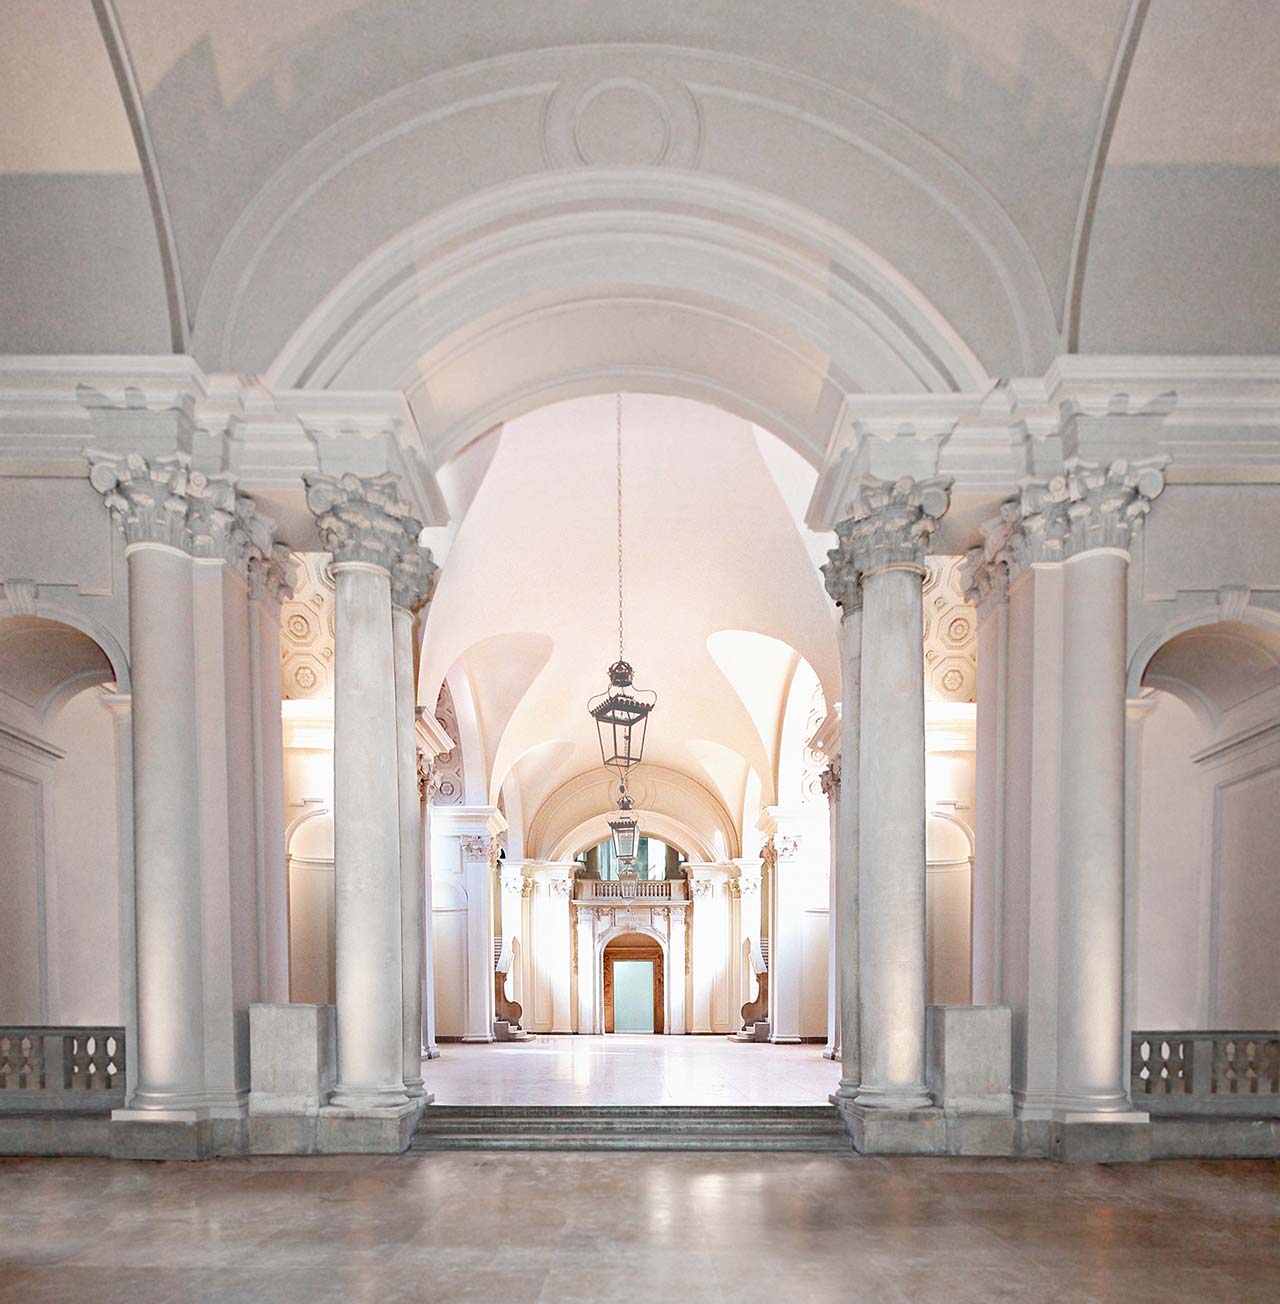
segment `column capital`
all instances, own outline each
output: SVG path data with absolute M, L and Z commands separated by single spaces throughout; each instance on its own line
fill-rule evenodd
M 267 554 L 252 559 L 249 566 L 250 595 L 253 600 L 271 605 L 277 616 L 284 602 L 294 596 L 297 571 L 297 565 L 290 550 L 284 544 L 273 544 Z
M 822 793 L 830 802 L 838 797 L 841 783 L 841 756 L 837 754 L 820 774 L 819 780 Z
M 834 556 L 829 584 L 847 585 L 850 568 L 856 570 L 861 578 L 887 566 L 912 566 L 922 571 L 936 522 L 948 510 L 952 477 L 940 476 L 918 481 L 908 475 L 892 481 L 864 475 L 857 484 L 852 515 L 835 526 L 840 542 L 838 567 Z
M 1011 580 L 1033 564 L 1063 561 L 1092 549 L 1109 548 L 1128 551 L 1151 508 L 1151 503 L 1163 491 L 1168 458 L 1162 455 L 1134 461 L 1118 459 L 1107 465 L 1070 459 L 1058 475 L 1025 483 L 1018 498 L 1005 505 L 1017 507 L 1018 527 L 1009 533 L 1007 547 Z
M 252 498 L 237 491 L 235 477 L 229 472 L 209 474 L 192 469 L 190 455 L 180 452 L 147 457 L 138 452 L 125 453 L 88 448 L 82 450 L 90 465 L 90 484 L 98 491 L 129 546 L 153 544 L 175 548 L 195 558 L 224 561 L 246 579 L 255 563 L 275 565 L 274 522 L 258 511 Z
M 421 525 L 398 495 L 398 479 L 389 473 L 365 479 L 349 473 L 338 477 L 318 472 L 304 474 L 308 506 L 317 518 L 317 526 L 325 549 L 331 553 L 335 563 L 356 562 L 380 567 L 390 574 L 403 553 L 416 544 Z
M 414 542 L 402 551 L 391 568 L 392 601 L 395 606 L 413 612 L 431 601 L 438 578 L 439 567 L 433 561 L 430 549 Z

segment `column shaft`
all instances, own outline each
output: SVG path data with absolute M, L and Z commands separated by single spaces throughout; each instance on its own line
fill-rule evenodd
M 860 887 L 859 883 L 862 626 L 863 614 L 860 606 L 851 606 L 843 617 L 841 629 L 842 676 L 841 771 L 839 791 L 837 912 L 838 916 L 841 1040 L 841 1078 L 837 1094 L 846 1099 L 854 1099 L 861 1081 L 861 1039 L 859 919 Z
M 405 1088 L 410 1096 L 422 1096 L 423 1019 L 422 996 L 423 951 L 423 870 L 417 764 L 413 647 L 413 613 L 400 605 L 392 605 L 393 653 L 395 664 L 395 692 L 400 850 L 403 1076 Z
M 978 634 L 976 793 L 977 803 L 972 917 L 973 921 L 972 991 L 974 1004 L 991 1004 L 1003 1002 L 1003 938 L 1002 915 L 1004 868 L 1004 838 L 1008 617 L 1007 601 L 992 602 L 985 612 L 980 611 Z
M 335 932 L 338 1046 L 338 1081 L 332 1103 L 356 1109 L 405 1104 L 403 1050 L 400 837 L 395 682 L 389 574 L 384 568 L 366 562 L 338 562 L 333 566 L 336 590 L 335 637 Z
M 1064 642 L 1059 905 L 1060 919 L 1058 1096 L 1062 1106 L 1084 1110 L 1121 1110 L 1129 1108 L 1123 1074 L 1124 823 L 1125 657 L 1127 554 L 1116 548 L 1095 548 L 1072 557 L 1064 565 Z
M 169 546 L 138 544 L 128 547 L 130 636 L 133 684 L 134 830 L 138 991 L 138 1083 L 129 1104 L 134 1109 L 181 1110 L 200 1106 L 204 1094 L 202 924 L 198 789 L 199 765 L 196 747 L 192 562 L 188 556 Z
M 861 1080 L 858 1104 L 906 1109 L 930 1104 L 924 1085 L 925 977 L 925 780 L 922 567 L 908 564 L 890 564 L 864 573 L 861 702 L 859 893 Z

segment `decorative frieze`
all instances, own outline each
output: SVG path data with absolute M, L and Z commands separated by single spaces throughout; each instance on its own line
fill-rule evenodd
M 335 563 L 361 563 L 383 567 L 390 574 L 405 553 L 416 546 L 421 525 L 398 495 L 396 477 L 390 473 L 366 479 L 348 473 L 338 477 L 317 472 L 304 475 L 308 505 L 317 518 L 317 526 L 326 550 L 332 554 Z
M 237 491 L 234 475 L 224 472 L 209 475 L 192 469 L 190 456 L 181 452 L 148 458 L 137 452 L 121 453 L 89 448 L 83 452 L 90 465 L 90 484 L 99 492 L 128 545 L 159 544 L 176 548 L 195 558 L 223 561 L 247 579 L 258 570 L 274 592 L 288 593 L 293 574 L 281 556 L 286 551 L 274 543 L 275 524 L 257 510 L 252 498 Z

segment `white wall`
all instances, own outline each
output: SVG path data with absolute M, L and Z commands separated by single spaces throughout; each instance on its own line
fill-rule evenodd
M 60 712 L 51 730 L 51 740 L 67 753 L 53 774 L 55 881 L 49 920 L 51 1024 L 124 1024 L 120 1001 L 119 893 L 115 726 L 97 687 L 78 693 Z
M 1171 693 L 1159 692 L 1142 726 L 1138 821 L 1137 891 L 1133 1026 L 1142 1029 L 1190 1029 L 1207 1024 L 1207 976 L 1203 965 L 1209 920 L 1205 918 L 1202 870 L 1206 852 L 1203 782 L 1191 758 L 1205 734 L 1191 709 Z

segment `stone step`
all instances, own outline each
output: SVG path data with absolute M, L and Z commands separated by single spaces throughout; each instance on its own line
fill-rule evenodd
M 525 1133 L 552 1134 L 562 1131 L 605 1132 L 669 1132 L 692 1131 L 733 1133 L 747 1130 L 763 1134 L 794 1135 L 844 1135 L 841 1123 L 824 1120 L 799 1120 L 792 1122 L 769 1120 L 751 1122 L 735 1119 L 704 1119 L 684 1121 L 670 1119 L 600 1118 L 506 1120 L 484 1119 L 435 1119 L 425 1116 L 418 1128 L 419 1132 L 436 1134 Z
M 503 1149 L 550 1150 L 660 1150 L 812 1151 L 850 1153 L 853 1149 L 836 1110 L 830 1106 L 478 1106 L 430 1106 L 420 1122 L 411 1146 L 414 1150 Z
M 752 1129 L 730 1132 L 689 1130 L 619 1131 L 597 1132 L 564 1129 L 545 1134 L 511 1131 L 483 1133 L 417 1132 L 410 1147 L 416 1151 L 467 1150 L 587 1150 L 772 1151 L 837 1153 L 852 1153 L 852 1144 L 846 1134 L 771 1134 Z
M 465 1105 L 436 1103 L 431 1106 L 424 1117 L 512 1119 L 550 1118 L 554 1119 L 622 1117 L 686 1119 L 734 1118 L 752 1122 L 772 1119 L 784 1121 L 817 1120 L 840 1121 L 836 1107 L 827 1104 L 797 1105 L 649 1105 L 624 1104 L 602 1105 Z

